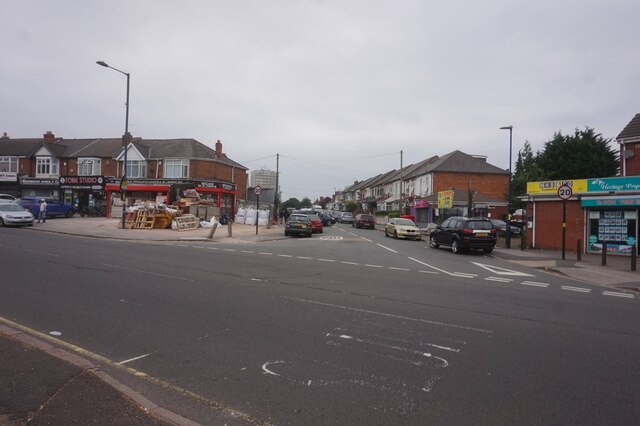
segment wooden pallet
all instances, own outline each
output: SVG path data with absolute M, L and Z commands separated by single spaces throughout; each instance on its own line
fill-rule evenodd
M 187 214 L 181 216 L 175 217 L 177 228 L 175 228 L 179 231 L 184 231 L 193 230 L 197 229 L 199 224 L 198 219 L 195 215 Z

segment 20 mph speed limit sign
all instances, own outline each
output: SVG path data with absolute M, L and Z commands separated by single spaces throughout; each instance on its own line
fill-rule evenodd
M 572 195 L 572 189 L 570 186 L 566 185 L 562 185 L 558 188 L 557 193 L 558 197 L 562 199 L 563 200 L 568 200 Z
M 254 192 L 257 196 L 261 195 L 262 191 L 262 187 L 258 185 L 257 184 L 254 188 Z

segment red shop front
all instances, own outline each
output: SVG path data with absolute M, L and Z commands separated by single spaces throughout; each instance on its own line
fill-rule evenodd
M 168 203 L 168 196 L 170 189 L 170 185 L 162 184 L 140 184 L 130 183 L 127 187 L 124 202 L 122 199 L 119 184 L 109 183 L 105 186 L 107 204 L 106 202 L 107 212 L 106 210 L 107 217 L 114 218 L 122 218 L 122 206 L 126 201 L 126 208 L 141 202 L 150 201 L 157 203 Z
M 198 182 L 194 189 L 199 193 L 202 198 L 211 200 L 211 205 L 214 207 L 219 207 L 219 216 L 226 216 L 232 219 L 235 213 L 236 193 L 234 185 L 217 182 Z

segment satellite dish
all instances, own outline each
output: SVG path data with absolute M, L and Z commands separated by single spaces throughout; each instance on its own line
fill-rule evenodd
M 623 155 L 625 159 L 630 159 L 634 157 L 635 155 L 634 151 L 629 150 L 625 150 Z

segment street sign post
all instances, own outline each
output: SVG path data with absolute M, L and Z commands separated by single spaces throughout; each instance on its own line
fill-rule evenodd
M 256 196 L 256 235 L 258 235 L 258 229 L 259 209 L 259 199 L 262 192 L 262 188 L 259 184 L 254 187 L 254 193 Z
M 565 184 L 560 186 L 557 191 L 557 194 L 560 199 L 562 199 L 562 260 L 565 260 L 566 246 L 566 201 L 571 198 L 572 194 L 572 188 L 568 185 Z

